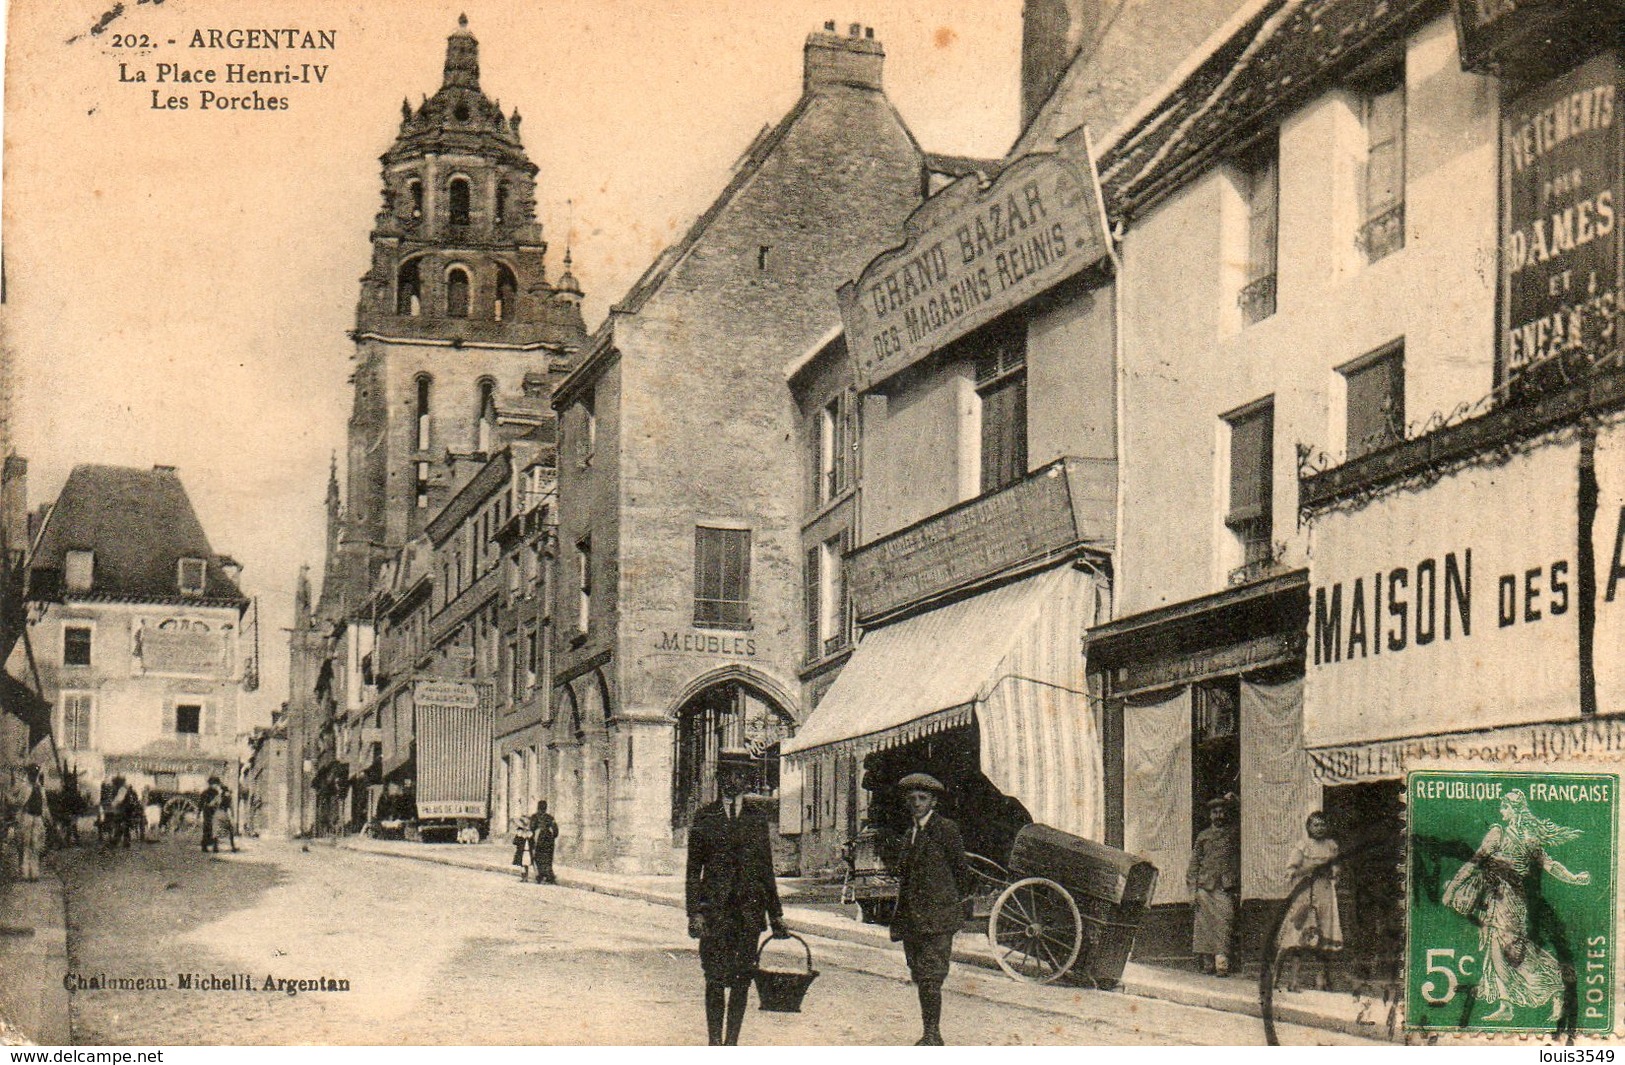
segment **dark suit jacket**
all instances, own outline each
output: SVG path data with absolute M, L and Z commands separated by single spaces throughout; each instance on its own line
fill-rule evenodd
M 752 802 L 744 802 L 739 818 L 730 820 L 721 801 L 709 803 L 697 811 L 688 838 L 686 889 L 687 914 L 704 916 L 714 927 L 720 920 L 758 932 L 767 926 L 767 917 L 782 920 L 782 909 L 774 876 L 770 830 L 766 817 Z
M 913 843 L 909 845 L 907 833 L 903 838 L 904 850 L 899 865 L 900 891 L 892 928 L 902 937 L 957 932 L 966 919 L 962 900 L 971 890 L 971 875 L 959 828 L 955 822 L 939 813 L 934 812 Z

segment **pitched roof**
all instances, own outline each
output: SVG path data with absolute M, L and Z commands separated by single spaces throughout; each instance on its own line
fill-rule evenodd
M 1444 11 L 1443 0 L 1255 0 L 1203 47 L 1193 68 L 1183 69 L 1178 84 L 1129 117 L 1107 141 L 1099 160 L 1099 173 L 1108 208 L 1115 217 L 1133 217 L 1305 103 L 1376 54 L 1382 46 Z
M 93 551 L 93 585 L 85 598 L 154 602 L 179 602 L 246 607 L 247 600 L 212 549 L 182 483 L 172 467 L 145 469 L 81 464 L 73 469 L 51 512 L 31 563 L 31 598 L 59 600 L 64 594 L 63 572 L 69 551 Z M 206 559 L 206 577 L 203 595 L 183 595 L 179 583 L 179 561 L 184 558 Z

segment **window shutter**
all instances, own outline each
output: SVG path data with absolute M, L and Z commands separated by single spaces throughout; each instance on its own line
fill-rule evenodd
M 836 600 L 839 611 L 837 630 L 840 644 L 844 647 L 849 641 L 852 628 L 852 604 L 850 599 L 845 566 L 845 558 L 851 547 L 851 530 L 842 530 L 839 539 L 839 558 L 837 563 L 836 586 Z
M 176 708 L 174 704 L 167 703 L 163 706 L 161 731 L 166 734 L 174 734 L 176 731 Z
M 206 735 L 216 735 L 218 730 L 217 707 L 211 703 L 204 708 L 204 719 L 203 730 Z
M 848 456 L 848 396 L 843 393 L 837 397 L 834 433 L 834 486 L 832 494 L 838 494 L 845 489 L 847 482 Z
M 804 582 L 804 601 L 806 620 L 806 655 L 809 662 L 822 656 L 819 637 L 820 627 L 819 607 L 820 603 L 820 578 L 819 567 L 821 551 L 817 546 L 807 550 L 806 556 Z

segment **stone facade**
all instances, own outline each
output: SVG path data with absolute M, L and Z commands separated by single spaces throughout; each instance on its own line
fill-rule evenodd
M 777 789 L 776 741 L 799 717 L 802 466 L 783 369 L 838 324 L 834 288 L 888 243 L 925 188 L 923 156 L 881 88 L 882 49 L 860 26 L 840 37 L 832 24 L 807 40 L 803 96 L 788 115 L 750 147 L 723 193 L 678 244 L 666 251 L 612 312 L 583 364 L 561 387 L 560 540 L 552 778 L 564 860 L 627 871 L 674 869 L 689 809 L 709 792 L 709 759 L 718 745 L 753 744 L 762 756 L 761 791 Z M 700 603 L 696 588 L 738 597 L 740 552 L 749 566 L 748 602 Z M 722 567 L 696 579 L 697 548 Z

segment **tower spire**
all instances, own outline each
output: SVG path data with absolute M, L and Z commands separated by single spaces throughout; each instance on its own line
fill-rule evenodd
M 478 43 L 467 28 L 468 21 L 465 13 L 459 16 L 458 29 L 448 37 L 447 54 L 444 69 L 443 87 L 458 87 L 479 91 Z

